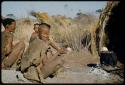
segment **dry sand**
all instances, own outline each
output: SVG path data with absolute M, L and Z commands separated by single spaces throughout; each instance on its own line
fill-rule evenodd
M 117 75 L 115 75 L 108 73 L 105 71 L 99 68 L 92 68 L 87 66 L 87 64 L 94 63 L 99 63 L 99 60 L 90 55 L 87 51 L 84 50 L 84 55 L 80 56 L 80 54 L 77 54 L 79 56 L 71 56 L 76 54 L 71 53 L 70 53 L 64 57 L 65 61 L 65 63 L 63 67 L 57 74 L 57 75 L 52 78 L 48 77 L 49 78 L 45 79 L 45 83 L 123 83 L 124 81 L 125 80 Z M 22 73 L 18 71 L 12 70 L 2 70 L 2 82 L 5 83 L 33 83 L 23 77 Z M 17 77 L 18 74 L 18 79 Z

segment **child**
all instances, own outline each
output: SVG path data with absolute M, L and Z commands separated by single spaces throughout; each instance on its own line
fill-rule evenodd
M 34 39 L 38 37 L 38 31 L 39 23 L 35 23 L 37 24 L 34 24 L 34 29 L 33 27 L 34 31 L 31 36 L 30 41 L 30 42 L 34 40 Z

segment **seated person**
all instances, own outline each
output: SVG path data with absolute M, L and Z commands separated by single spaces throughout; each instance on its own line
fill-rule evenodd
M 41 76 L 41 78 L 45 78 L 54 71 L 56 66 L 58 65 L 62 65 L 63 61 L 62 62 L 61 58 L 57 57 L 59 58 L 56 57 L 60 54 L 64 54 L 65 53 L 64 49 L 62 49 L 58 47 L 52 42 L 51 41 L 49 38 L 50 29 L 50 25 L 49 25 L 45 23 L 41 23 L 39 26 L 38 31 L 38 37 L 40 38 L 37 38 L 31 42 L 30 41 L 29 46 L 21 61 L 21 70 L 24 74 L 24 76 L 28 79 L 39 81 L 38 77 L 33 78 L 35 77 L 31 75 L 33 74 L 31 73 L 37 73 L 35 72 L 30 72 L 34 70 L 28 70 L 30 69 L 35 67 L 35 68 L 38 73 L 39 74 L 35 74 Z M 51 48 L 55 48 L 57 51 L 56 55 L 55 53 L 54 55 L 53 53 L 51 49 Z M 44 73 L 43 71 L 43 67 L 44 68 Z M 43 77 L 42 74 L 45 74 Z M 45 69 L 47 69 L 49 70 L 45 70 Z M 27 71 L 25 70 L 28 69 Z
M 31 36 L 30 41 L 30 42 L 36 38 L 38 37 L 38 31 L 39 23 L 35 23 L 37 24 L 34 24 L 34 29 L 33 27 L 34 31 Z
M 2 40 L 1 38 L 2 42 L 2 47 L 1 45 L 2 53 L 2 68 L 6 69 L 11 67 L 18 59 L 20 59 L 24 51 L 25 47 L 25 45 L 23 41 L 21 41 L 17 43 L 14 45 L 13 44 L 13 34 L 15 30 L 16 25 L 16 21 L 14 19 L 6 18 L 2 21 L 2 22 L 5 29 L 2 33 Z

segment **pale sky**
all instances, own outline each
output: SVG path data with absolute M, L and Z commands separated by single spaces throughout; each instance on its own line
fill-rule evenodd
M 3 2 L 2 3 L 2 16 L 6 16 L 8 14 L 13 14 L 18 18 L 25 17 L 29 16 L 28 13 L 33 10 L 36 11 L 46 12 L 50 15 L 64 15 L 69 17 L 73 17 L 72 18 L 76 16 L 76 13 L 80 12 L 78 11 L 81 10 L 81 12 L 86 13 L 94 13 L 95 15 L 95 11 L 98 9 L 101 9 L 105 7 L 107 2 L 108 1 L 5 1 Z

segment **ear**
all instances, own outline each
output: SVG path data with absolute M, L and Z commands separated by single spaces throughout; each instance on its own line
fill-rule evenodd
M 6 28 L 9 28 L 9 25 L 7 23 Z

